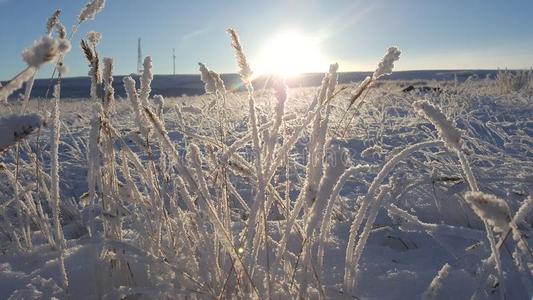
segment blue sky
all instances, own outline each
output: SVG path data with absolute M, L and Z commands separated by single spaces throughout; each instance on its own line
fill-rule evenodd
M 220 73 L 235 72 L 233 57 L 225 29 L 229 27 L 237 29 L 253 67 L 254 59 L 269 38 L 279 32 L 294 29 L 307 35 L 319 37 L 321 52 L 329 62 L 339 62 L 341 71 L 353 71 L 372 70 L 389 45 L 397 45 L 403 52 L 397 70 L 427 69 L 526 68 L 533 66 L 533 0 L 484 1 L 480 0 L 448 0 L 444 1 L 410 0 L 399 1 L 389 0 L 376 1 L 364 0 L 280 0 L 262 1 L 240 0 L 215 1 L 197 0 L 192 1 L 164 0 L 107 0 L 106 8 L 92 21 L 82 24 L 73 42 L 73 51 L 65 58 L 72 77 L 86 75 L 87 67 L 79 47 L 79 39 L 92 29 L 103 33 L 103 39 L 98 49 L 101 56 L 115 58 L 115 74 L 128 74 L 136 70 L 136 37 L 142 37 L 144 54 L 153 56 L 155 74 L 172 74 L 171 50 L 175 47 L 177 58 L 176 73 L 196 73 L 198 60 Z M 44 34 L 46 20 L 57 7 L 63 9 L 62 20 L 68 29 L 75 23 L 77 15 L 87 0 L 0 0 L 0 80 L 9 79 L 25 67 L 20 57 L 20 51 Z M 40 71 L 39 77 L 49 77 L 50 67 Z

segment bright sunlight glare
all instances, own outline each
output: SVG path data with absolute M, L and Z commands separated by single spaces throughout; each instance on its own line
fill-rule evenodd
M 274 74 L 289 77 L 308 72 L 321 72 L 327 69 L 328 64 L 320 50 L 319 39 L 304 34 L 297 31 L 292 30 L 279 33 L 268 40 L 261 49 L 256 60 L 256 75 Z

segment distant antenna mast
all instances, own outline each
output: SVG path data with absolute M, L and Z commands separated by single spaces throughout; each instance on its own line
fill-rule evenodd
M 176 75 L 176 61 L 175 48 L 171 49 L 173 50 L 172 55 L 173 53 L 173 75 Z
M 139 36 L 138 41 L 138 55 L 137 70 L 137 74 L 141 75 L 143 66 L 142 61 L 142 52 L 141 43 L 141 39 Z

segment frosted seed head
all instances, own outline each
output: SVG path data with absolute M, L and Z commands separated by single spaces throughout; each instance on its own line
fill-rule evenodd
M 22 54 L 23 60 L 29 65 L 27 66 L 38 68 L 47 63 L 54 60 L 58 55 L 60 51 L 58 45 L 57 41 L 47 35 L 39 40 L 35 41 L 32 47 L 24 50 Z
M 371 158 L 371 157 L 380 155 L 383 151 L 383 150 L 379 145 L 375 145 L 370 147 L 369 147 L 362 151 L 361 156 L 364 158 Z
M 59 39 L 58 42 L 58 48 L 61 53 L 64 54 L 68 52 L 70 52 L 71 48 L 71 44 L 69 40 L 65 39 Z
M 78 19 L 79 23 L 89 20 L 94 20 L 95 17 L 97 13 L 98 13 L 104 8 L 105 4 L 105 0 L 92 0 L 83 8 L 78 16 Z
M 59 24 L 59 18 L 61 13 L 61 9 L 57 9 L 52 16 L 48 19 L 46 28 L 47 26 L 46 34 L 50 35 L 51 34 L 54 27 L 58 24 Z
M 398 60 L 399 60 L 401 52 L 397 47 L 390 47 L 385 55 L 378 65 L 378 67 L 375 71 L 373 75 L 373 79 L 375 80 L 384 75 L 389 75 L 391 74 L 394 67 L 394 62 Z
M 458 151 L 461 150 L 462 144 L 461 135 L 461 131 L 454 126 L 447 118 L 438 107 L 435 106 L 425 100 L 420 100 L 413 103 L 413 107 L 417 113 L 430 121 L 436 128 L 440 137 L 446 144 L 450 148 Z
M 214 71 L 210 70 L 210 72 L 209 72 L 215 83 L 216 91 L 221 94 L 225 94 L 226 92 L 225 84 L 224 83 L 219 74 Z
M 201 80 L 204 84 L 204 88 L 206 93 L 210 94 L 216 92 L 216 83 L 210 71 L 205 64 L 201 63 L 197 63 L 199 64 L 199 70 L 201 74 Z
M 102 36 L 102 34 L 98 32 L 94 31 L 89 31 L 86 35 L 89 42 L 95 46 L 99 44 L 101 40 Z
M 239 68 L 239 74 L 243 82 L 247 84 L 251 82 L 253 73 L 249 65 L 245 54 L 241 45 L 239 37 L 237 33 L 234 29 L 230 28 L 227 31 L 230 36 L 231 40 L 231 44 L 235 51 L 235 57 L 237 61 Z
M 67 38 L 67 34 L 65 26 L 61 23 L 60 22 L 55 25 L 55 26 L 58 36 L 61 39 L 65 39 Z
M 493 195 L 487 194 L 480 192 L 467 192 L 465 196 L 466 201 L 468 202 L 479 217 L 493 226 L 495 231 L 499 232 L 503 232 L 508 229 L 511 218 L 510 209 L 505 201 Z
M 58 73 L 62 76 L 68 74 L 69 70 L 68 66 L 63 62 L 59 62 L 57 66 Z
M 112 74 L 113 72 L 113 59 L 111 58 L 104 58 L 103 61 L 104 66 L 103 71 L 103 80 L 109 83 L 111 83 L 113 80 Z
M 161 95 L 155 95 L 153 98 L 154 102 L 156 105 L 161 107 L 163 106 L 165 101 L 164 102 L 164 97 Z

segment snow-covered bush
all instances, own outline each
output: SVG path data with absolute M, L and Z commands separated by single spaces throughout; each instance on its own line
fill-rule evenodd
M 496 84 L 499 88 L 502 93 L 518 93 L 516 92 L 533 93 L 533 70 L 524 70 L 512 71 L 506 70 L 504 71 L 499 71 L 496 75 Z

